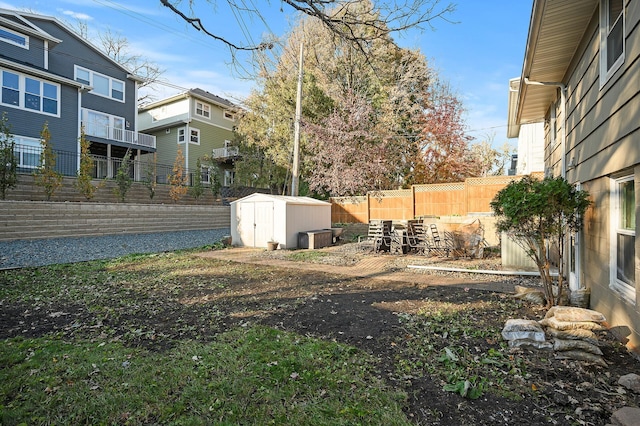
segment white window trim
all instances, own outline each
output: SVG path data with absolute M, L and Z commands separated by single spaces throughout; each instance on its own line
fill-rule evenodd
M 177 142 L 179 145 L 184 144 L 185 144 L 186 138 L 186 128 L 184 127 L 180 128 L 179 128 L 177 132 Z M 182 136 L 182 141 L 180 140 L 181 138 Z
M 25 44 L 21 44 L 14 41 L 0 36 L 0 41 L 2 41 L 9 44 L 23 48 L 27 50 L 29 49 L 29 36 L 26 35 L 15 31 L 10 29 L 3 26 L 0 26 L 0 30 L 2 30 L 15 35 L 17 36 L 25 39 Z
M 40 139 L 28 137 L 17 135 L 13 135 L 13 140 L 16 147 L 28 147 L 32 152 L 39 151 L 39 155 L 41 155 L 42 151 L 41 143 Z M 15 149 L 14 152 L 18 150 L 18 162 L 17 167 L 23 169 L 35 169 L 39 167 L 39 161 L 37 165 L 30 165 L 24 164 L 23 159 L 24 150 Z
M 211 106 L 208 104 L 200 101 L 196 101 L 195 108 L 195 114 L 198 116 L 209 119 L 211 118 Z M 203 113 L 198 113 L 199 105 L 202 112 Z
M 224 173 L 224 186 L 231 186 L 234 184 L 235 178 L 235 171 L 233 170 L 225 170 Z
M 189 137 L 189 143 L 195 145 L 200 145 L 201 138 L 200 129 L 194 128 L 190 128 Z M 197 135 L 197 142 L 193 142 L 191 138 L 193 133 L 196 133 Z
M 607 67 L 607 41 L 609 29 L 608 20 L 609 0 L 600 0 L 600 68 L 600 89 L 602 89 L 610 79 L 615 72 L 621 67 L 625 60 L 626 48 L 625 38 L 626 34 L 626 20 L 625 1 L 623 1 L 623 7 L 621 16 L 622 22 L 622 53 L 608 70 Z
M 39 114 L 56 117 L 60 117 L 61 101 L 61 87 L 59 84 L 30 75 L 20 73 L 12 70 L 0 68 L 0 104 L 2 107 L 6 107 L 18 109 Z M 18 76 L 18 105 L 11 104 L 2 102 L 2 93 L 1 93 L 3 86 L 2 72 L 5 71 Z M 40 110 L 31 109 L 25 106 L 26 82 L 26 78 L 40 82 Z M 56 100 L 57 104 L 56 113 L 52 113 L 44 111 L 44 82 L 56 88 L 57 99 Z
M 618 280 L 617 275 L 617 233 L 636 236 L 636 231 L 619 230 L 618 226 L 620 217 L 620 197 L 619 184 L 626 181 L 630 181 L 634 180 L 634 174 L 611 179 L 610 196 L 610 208 L 611 212 L 610 219 L 611 224 L 610 237 L 610 283 L 609 288 L 621 296 L 626 301 L 634 305 L 636 304 L 636 289 L 628 284 Z
M 89 73 L 90 83 L 89 83 L 93 88 L 94 82 L 94 74 L 107 79 L 109 83 L 108 92 L 109 92 L 108 96 L 97 92 L 94 90 L 92 90 L 88 93 L 118 102 L 125 103 L 126 97 L 126 85 L 124 81 L 120 80 L 104 74 L 76 65 L 74 65 L 74 78 L 77 82 L 78 74 L 78 70 L 82 70 Z M 113 83 L 115 82 L 122 84 L 122 100 L 117 98 L 113 97 Z
M 113 115 L 99 111 L 93 110 L 86 108 L 81 108 L 81 120 L 87 134 L 92 136 L 101 137 L 105 139 L 114 140 L 119 140 L 122 138 L 117 138 L 115 132 L 121 132 L 123 133 L 126 129 L 126 120 L 122 117 Z M 92 134 L 88 125 L 89 117 L 89 113 L 102 116 L 107 118 L 108 122 L 107 129 L 106 128 L 107 134 L 106 136 Z M 122 128 L 116 127 L 116 122 L 118 121 L 122 123 Z
M 201 183 L 210 184 L 211 182 L 211 174 L 212 170 L 210 167 L 206 166 L 201 166 L 201 174 L 200 172 L 201 179 Z M 206 180 L 202 180 L 202 176 L 206 171 L 206 175 L 207 179 Z

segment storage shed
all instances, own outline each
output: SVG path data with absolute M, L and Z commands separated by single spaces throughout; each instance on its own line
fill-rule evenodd
M 236 246 L 259 247 L 267 247 L 267 241 L 278 241 L 281 249 L 298 248 L 298 233 L 307 231 L 331 228 L 331 203 L 306 197 L 281 196 L 256 193 L 235 201 L 231 202 L 231 227 L 232 245 Z

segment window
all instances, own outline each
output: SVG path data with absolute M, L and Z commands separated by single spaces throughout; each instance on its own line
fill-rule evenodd
M 195 144 L 200 144 L 200 130 L 198 129 L 190 129 L 190 140 L 189 138 L 190 143 Z
M 600 80 L 602 86 L 621 65 L 624 61 L 625 40 L 624 39 L 624 11 L 623 0 L 601 0 L 600 9 Z
M 107 114 L 104 113 L 82 108 L 82 123 L 87 135 L 108 139 L 121 141 L 125 141 L 126 137 L 124 128 L 125 124 L 124 118 Z
M 209 167 L 205 166 L 202 166 L 201 169 L 201 182 L 203 183 L 210 184 L 211 182 L 211 176 Z
M 123 81 L 101 74 L 91 70 L 76 66 L 75 69 L 75 80 L 84 84 L 90 85 L 94 88 L 90 93 L 105 97 L 122 102 L 124 102 L 125 90 L 125 85 Z
M 40 166 L 40 157 L 42 150 L 40 140 L 33 138 L 18 136 L 13 137 L 15 143 L 14 152 L 17 162 L 17 167 L 20 169 L 34 169 Z
M 206 118 L 210 118 L 210 105 L 200 102 L 196 101 L 196 115 L 198 115 Z
M 611 256 L 611 287 L 620 293 L 623 297 L 631 302 L 635 303 L 635 241 L 636 207 L 634 175 L 612 180 L 612 221 Z
M 124 83 L 120 81 L 113 80 L 112 83 L 111 97 L 118 100 L 124 101 Z
M 232 186 L 234 183 L 235 175 L 235 171 L 231 170 L 225 170 L 224 173 L 224 186 Z
M 52 115 L 59 115 L 59 97 L 60 89 L 59 85 L 5 70 L 2 70 L 2 86 L 1 103 L 6 105 Z
M 234 120 L 234 114 L 232 112 L 228 111 L 224 111 L 223 115 L 225 116 L 223 117 L 229 120 Z
M 12 73 L 7 71 L 3 71 L 2 74 L 3 79 L 2 82 L 2 103 L 6 104 L 11 105 L 19 106 L 20 98 L 19 83 L 20 75 Z
M 28 49 L 29 47 L 29 37 L 8 29 L 0 26 L 0 40 L 23 48 Z
M 178 144 L 181 144 L 185 142 L 185 130 L 184 128 L 180 128 L 179 130 L 178 128 Z

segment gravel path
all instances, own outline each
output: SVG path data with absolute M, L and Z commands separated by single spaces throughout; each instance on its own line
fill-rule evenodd
M 161 252 L 200 247 L 213 244 L 221 240 L 225 236 L 230 235 L 230 229 L 216 229 L 214 230 L 203 230 L 140 234 L 123 234 L 91 237 L 60 238 L 32 240 L 0 241 L 0 269 L 23 267 L 32 267 L 52 264 L 69 263 L 100 259 L 114 258 L 128 254 Z

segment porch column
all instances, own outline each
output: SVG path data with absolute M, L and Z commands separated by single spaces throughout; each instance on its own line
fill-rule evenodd
M 142 180 L 141 177 L 141 150 L 137 148 L 136 152 L 134 164 L 134 181 L 139 182 Z
M 114 176 L 113 169 L 113 165 L 111 155 L 111 144 L 107 144 L 107 178 L 113 178 Z

